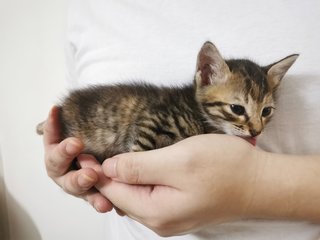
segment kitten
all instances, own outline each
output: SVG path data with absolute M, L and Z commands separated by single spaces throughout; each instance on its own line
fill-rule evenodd
M 291 55 L 275 63 L 262 67 L 251 61 L 245 59 L 224 61 L 216 47 L 210 42 L 205 42 L 198 55 L 196 72 L 193 84 L 180 87 L 159 87 L 144 83 L 94 86 L 74 91 L 61 103 L 59 116 L 61 125 L 62 138 L 66 138 L 72 136 L 81 139 L 85 146 L 85 153 L 93 154 L 100 162 L 109 157 L 124 152 L 149 150 L 163 147 L 194 135 L 210 133 L 224 133 L 242 137 L 255 145 L 255 137 L 259 135 L 270 120 L 275 108 L 275 93 L 284 75 L 296 60 L 298 55 Z M 38 133 L 43 135 L 43 124 L 38 124 Z

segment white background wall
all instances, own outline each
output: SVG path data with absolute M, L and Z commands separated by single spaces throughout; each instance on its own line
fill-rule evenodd
M 103 215 L 97 213 L 85 202 L 63 193 L 47 176 L 44 168 L 42 143 L 40 137 L 35 134 L 35 127 L 37 123 L 46 118 L 46 114 L 59 95 L 65 90 L 64 57 L 63 50 L 66 15 L 66 2 L 62 0 L 0 0 L 0 239 L 22 240 L 93 239 L 98 240 L 103 238 Z M 288 49 L 302 53 L 298 64 L 295 64 L 295 71 L 320 76 L 319 63 L 320 21 L 318 16 L 320 9 L 312 9 L 311 15 L 309 4 L 317 1 L 300 1 L 301 6 L 295 6 L 299 1 L 295 1 L 291 10 L 286 7 L 278 6 L 283 12 L 294 11 L 297 17 L 294 23 L 286 22 L 291 28 L 287 29 L 289 38 L 284 38 L 286 33 L 282 32 L 278 33 L 279 38 L 270 36 L 267 40 L 255 36 L 249 37 L 248 49 L 239 40 L 239 49 L 253 56 L 262 57 L 266 60 L 274 59 L 272 45 L 276 46 L 280 57 L 284 57 Z M 241 1 L 234 1 L 238 14 L 241 9 Z M 262 48 L 253 50 L 249 47 L 253 42 Z M 271 32 L 277 23 L 273 21 L 267 30 Z M 310 4 L 319 7 L 319 4 Z M 281 24 L 286 24 L 285 19 Z M 280 29 L 286 29 L 283 25 Z M 284 49 L 278 47 L 283 45 Z
M 1 149 L 0 168 L 4 170 L 4 181 L 6 192 L 9 228 L 6 233 L 11 237 L 4 236 L 6 229 L 6 214 L 3 207 L 4 187 L 2 183 L 3 173 L 0 174 L 0 239 L 23 240 L 37 240 L 44 239 L 48 240 L 67 239 L 102 239 L 102 216 L 98 214 L 82 200 L 71 197 L 61 191 L 46 175 L 43 160 L 42 138 L 35 134 L 35 127 L 37 123 L 45 119 L 48 111 L 59 95 L 65 89 L 64 60 L 64 35 L 66 19 L 66 1 L 62 0 L 0 0 L 0 145 Z

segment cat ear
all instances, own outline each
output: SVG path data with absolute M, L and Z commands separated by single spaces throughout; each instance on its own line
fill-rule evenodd
M 201 86 L 200 87 L 212 84 L 225 82 L 230 71 L 228 66 L 213 43 L 209 42 L 205 42 L 200 51 L 198 55 L 197 63 L 196 76 L 195 78 L 197 86 Z
M 270 88 L 273 89 L 277 87 L 280 83 L 282 79 L 286 73 L 296 60 L 298 58 L 299 54 L 295 54 L 288 56 L 281 60 L 266 67 L 265 68 L 267 72 L 267 77 Z

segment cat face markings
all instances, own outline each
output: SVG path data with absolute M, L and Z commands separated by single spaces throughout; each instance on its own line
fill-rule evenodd
M 298 56 L 297 54 L 291 55 L 275 63 L 262 67 L 249 60 L 242 59 L 225 61 L 215 46 L 211 42 L 206 42 L 201 49 L 198 55 L 197 66 L 197 71 L 195 76 L 196 92 L 196 98 L 201 103 L 204 110 L 208 117 L 208 122 L 218 129 L 228 134 L 244 137 L 255 137 L 260 134 L 265 126 L 270 120 L 273 114 L 275 98 L 274 93 L 278 87 L 284 75 L 296 60 Z

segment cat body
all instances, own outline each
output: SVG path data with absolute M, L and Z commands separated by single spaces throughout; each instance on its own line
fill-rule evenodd
M 259 135 L 271 118 L 275 105 L 276 91 L 284 75 L 299 55 L 291 55 L 273 64 L 263 67 L 249 60 L 224 60 L 214 45 L 210 42 L 206 42 L 202 47 L 198 55 L 196 72 L 194 82 L 180 87 L 161 87 L 143 83 L 93 86 L 73 91 L 68 95 L 60 105 L 59 119 L 60 121 L 62 138 L 76 137 L 82 140 L 85 146 L 84 152 L 92 154 L 102 161 L 107 158 L 123 152 L 148 150 L 164 147 L 194 135 L 210 133 L 224 133 L 252 139 Z M 43 133 L 42 124 L 38 128 L 39 134 Z
M 94 86 L 72 92 L 60 107 L 60 118 L 62 137 L 67 137 L 72 136 L 80 138 L 84 143 L 86 153 L 94 154 L 99 160 L 103 160 L 116 154 L 131 151 L 141 151 L 159 148 L 172 144 L 190 136 L 217 131 L 208 122 L 200 106 L 195 98 L 195 88 L 191 85 L 173 88 L 165 87 L 158 87 L 153 85 L 142 83 L 133 83 L 135 84 L 104 86 Z

